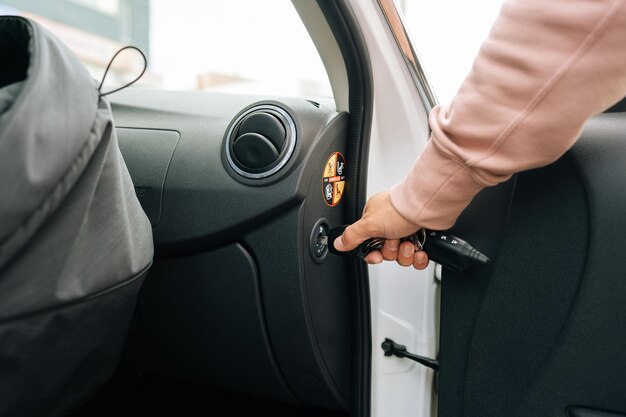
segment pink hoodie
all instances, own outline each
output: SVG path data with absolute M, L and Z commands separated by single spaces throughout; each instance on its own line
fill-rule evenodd
M 481 189 L 505 181 L 515 172 L 546 165 L 560 157 L 576 141 L 586 120 L 626 96 L 626 0 L 508 0 L 503 7 L 469 74 L 449 106 L 438 106 L 430 113 L 431 139 L 404 180 L 392 188 L 390 193 L 392 204 L 405 217 L 420 226 L 440 230 L 450 228 L 464 209 Z

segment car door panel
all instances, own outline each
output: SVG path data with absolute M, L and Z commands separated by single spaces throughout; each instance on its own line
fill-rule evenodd
M 442 283 L 440 402 L 439 411 L 442 416 L 511 415 L 564 415 L 569 407 L 578 406 L 622 412 L 626 411 L 626 341 L 623 330 L 626 326 L 624 264 L 622 234 L 626 226 L 622 211 L 626 201 L 623 158 L 626 153 L 626 119 L 622 113 L 599 115 L 589 122 L 579 142 L 561 159 L 548 167 L 521 173 L 507 183 L 481 193 L 459 220 L 457 227 L 471 241 L 481 244 L 492 258 L 491 266 L 460 275 L 445 271 Z M 499 224 L 501 233 L 493 233 L 494 224 Z

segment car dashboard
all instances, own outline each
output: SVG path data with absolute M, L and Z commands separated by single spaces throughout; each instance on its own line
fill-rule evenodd
M 336 111 L 333 100 L 312 100 L 210 93 L 190 93 L 129 89 L 112 97 L 112 105 L 120 146 L 139 199 L 153 226 L 156 258 L 140 294 L 123 362 L 131 368 L 284 401 L 340 410 L 349 409 L 351 378 L 353 276 L 350 272 L 351 260 L 327 254 L 324 248 L 316 247 L 316 238 L 331 226 L 347 222 L 346 206 L 354 196 L 351 176 L 357 165 L 347 146 L 348 113 Z

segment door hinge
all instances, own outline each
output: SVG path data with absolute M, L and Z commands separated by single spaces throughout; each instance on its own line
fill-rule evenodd
M 405 346 L 398 344 L 391 339 L 385 338 L 384 342 L 381 345 L 385 356 L 391 356 L 393 355 L 400 358 L 405 358 L 410 359 L 436 371 L 440 370 L 439 369 L 439 362 L 436 360 L 408 352 Z

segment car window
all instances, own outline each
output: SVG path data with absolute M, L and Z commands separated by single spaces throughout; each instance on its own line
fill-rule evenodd
M 504 0 L 482 0 L 478 2 L 463 0 L 396 0 L 403 12 L 415 47 L 440 103 L 449 103 L 469 71 L 482 42 L 486 38 Z
M 148 57 L 148 70 L 138 85 L 175 90 L 195 90 L 253 94 L 264 94 L 309 97 L 333 97 L 329 82 L 320 58 L 305 28 L 290 1 L 285 0 L 72 0 L 0 0 L 0 14 L 18 14 L 37 20 L 59 37 L 85 62 L 96 79 L 100 79 L 109 60 L 119 48 L 131 44 L 140 47 Z M 116 60 L 107 79 L 108 84 L 117 85 L 132 79 L 141 71 L 142 63 L 140 56 L 133 52 L 125 51 Z

